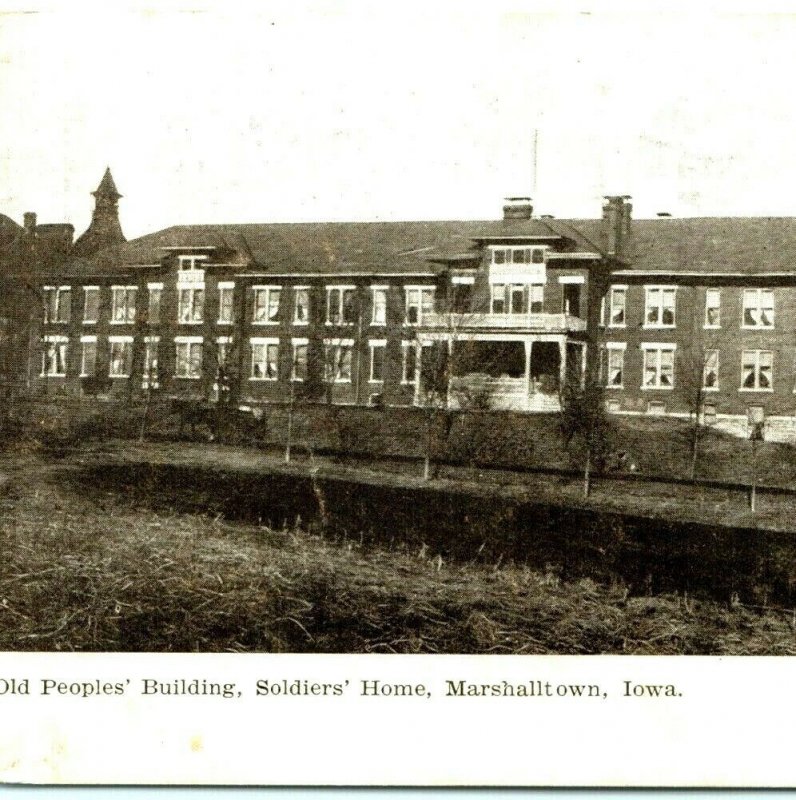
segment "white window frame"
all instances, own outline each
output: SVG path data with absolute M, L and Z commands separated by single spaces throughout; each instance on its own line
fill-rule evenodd
M 704 350 L 702 377 L 702 390 L 706 392 L 718 392 L 720 388 L 720 351 L 716 348 L 713 348 Z M 716 379 L 714 386 L 707 386 L 706 381 L 709 371 L 715 371 Z M 711 369 L 711 360 L 712 354 L 715 354 L 715 364 Z
M 81 335 L 80 338 L 81 350 L 80 373 L 81 378 L 96 376 L 97 337 L 96 335 Z M 85 345 L 87 344 L 94 344 L 94 368 L 93 372 L 86 372 Z
M 309 325 L 310 309 L 310 291 L 311 287 L 307 286 L 293 286 L 293 313 L 292 320 L 294 325 L 299 326 L 304 326 Z M 305 318 L 302 320 L 298 318 L 298 310 L 299 306 L 298 301 L 300 293 L 304 293 L 306 301 L 305 306 Z
M 132 372 L 133 358 L 133 336 L 123 335 L 114 335 L 108 337 L 110 356 L 108 368 L 108 377 L 113 378 L 126 379 L 130 378 Z M 123 353 L 129 346 L 129 371 L 117 373 L 113 371 L 114 365 L 113 353 L 115 344 L 119 344 L 128 346 L 123 349 Z
M 378 340 L 369 340 L 369 383 L 382 384 L 386 381 L 383 376 L 386 370 L 386 352 L 387 342 L 385 338 Z M 382 377 L 378 378 L 374 377 L 374 353 L 377 348 L 383 349 L 382 358 Z
M 649 286 L 644 286 L 645 294 L 645 304 L 643 328 L 650 329 L 672 329 L 676 327 L 676 313 L 677 287 L 673 285 L 651 285 Z M 672 323 L 663 322 L 664 313 L 669 307 L 664 305 L 664 299 L 667 293 L 672 293 L 672 299 L 671 311 L 672 315 Z M 657 304 L 658 311 L 658 319 L 653 321 L 649 320 L 650 309 Z M 660 297 L 658 304 L 651 303 L 652 296 L 656 294 Z
M 144 337 L 144 356 L 142 374 L 142 388 L 147 389 L 155 389 L 159 388 L 160 369 L 159 358 L 159 351 L 160 337 L 150 335 Z M 154 366 L 152 363 L 152 354 L 154 351 Z M 150 374 L 153 373 L 151 384 L 150 383 Z
M 151 325 L 159 325 L 161 321 L 162 311 L 162 296 L 164 285 L 162 282 L 152 282 L 147 284 L 147 290 L 148 294 L 147 301 L 147 323 Z M 158 312 L 157 319 L 153 320 L 151 312 L 152 310 L 152 300 L 155 293 L 159 293 L 158 304 Z
M 418 372 L 418 369 L 422 370 L 422 349 L 432 347 L 434 342 L 419 342 L 415 340 L 403 340 L 401 343 L 402 354 L 401 365 L 401 385 L 408 386 L 415 386 Z M 410 347 L 415 350 L 415 369 L 412 379 L 406 379 L 407 354 Z
M 412 327 L 424 325 L 424 313 L 433 314 L 436 295 L 436 287 L 425 285 L 412 285 L 404 287 L 405 299 L 405 313 L 404 324 Z M 414 322 L 410 321 L 410 308 L 414 307 L 411 298 L 415 292 L 417 295 L 417 320 Z M 430 309 L 427 313 L 423 311 L 425 293 L 430 295 Z
M 536 245 L 490 245 L 490 263 L 495 265 L 518 264 L 524 265 L 537 264 L 544 264 L 546 260 L 547 247 Z M 515 251 L 522 251 L 522 260 L 515 260 Z M 496 257 L 499 252 L 501 258 Z M 537 260 L 534 259 L 536 255 Z
M 628 285 L 613 285 L 609 288 L 608 317 L 605 325 L 610 328 L 627 328 L 627 313 Z M 621 305 L 622 315 L 622 322 L 614 322 L 614 312 L 619 310 L 619 306 L 615 304 L 615 294 L 621 294 L 623 301 Z
M 345 305 L 345 292 L 352 292 L 355 306 L 356 304 L 356 291 L 357 287 L 354 285 L 330 285 L 325 287 L 325 324 L 328 326 L 338 326 L 343 327 L 355 325 L 355 320 L 344 321 Z M 332 321 L 331 317 L 332 303 L 332 291 L 338 291 L 337 312 L 338 317 L 337 321 Z
M 641 343 L 642 357 L 642 370 L 641 391 L 669 391 L 673 390 L 675 381 L 674 370 L 674 364 L 676 349 L 676 343 Z M 662 352 L 671 352 L 672 356 L 671 385 L 662 385 L 661 378 L 663 373 L 662 366 Z M 657 352 L 655 365 L 656 369 L 656 377 L 654 385 L 646 385 L 647 352 Z
M 252 325 L 263 326 L 278 326 L 280 323 L 280 314 L 282 305 L 283 293 L 283 287 L 280 285 L 257 285 L 252 287 Z M 258 305 L 258 293 L 264 293 L 265 301 L 262 305 L 265 312 L 265 318 L 258 320 L 256 317 Z M 270 319 L 270 313 L 274 294 L 277 295 L 276 307 L 275 311 L 276 319 Z
M 773 392 L 773 370 L 774 354 L 773 350 L 757 349 L 741 351 L 741 385 L 738 392 L 764 392 L 768 393 Z M 755 379 L 753 387 L 744 387 L 745 375 L 745 367 L 748 361 L 753 360 L 747 358 L 747 354 L 754 354 L 753 374 Z M 766 354 L 769 358 L 768 372 L 769 376 L 769 387 L 760 387 L 760 377 L 762 373 L 761 357 Z
M 234 324 L 234 297 L 235 281 L 220 281 L 217 283 L 218 299 L 218 308 L 217 325 L 230 325 Z M 230 300 L 228 309 L 229 311 L 229 318 L 223 317 L 222 312 L 225 307 L 223 301 L 224 293 L 229 293 Z
M 47 335 L 42 338 L 42 343 L 45 347 L 42 353 L 42 364 L 41 377 L 65 377 L 67 370 L 69 339 L 67 336 L 59 335 Z M 47 371 L 48 355 L 50 350 L 50 346 L 60 346 L 64 347 L 62 356 L 63 366 L 63 372 L 51 372 Z M 57 364 L 58 358 L 53 360 Z
M 249 337 L 250 353 L 250 358 L 249 381 L 254 382 L 279 382 L 280 356 L 280 341 L 279 337 Z M 276 347 L 276 354 L 274 375 L 269 377 L 267 367 L 270 362 L 268 356 L 270 347 Z M 255 360 L 255 348 L 262 348 L 262 359 Z M 255 367 L 258 364 L 262 367 L 260 376 L 254 376 Z
M 624 389 L 625 363 L 625 355 L 627 344 L 623 342 L 606 342 L 605 346 L 606 356 L 606 364 L 605 387 L 609 389 Z M 619 369 L 621 380 L 620 384 L 614 384 L 610 382 L 611 374 L 611 360 L 612 354 L 618 353 L 620 358 L 620 364 Z
M 138 296 L 138 286 L 134 285 L 113 285 L 111 288 L 111 310 L 110 325 L 131 325 L 136 323 L 136 308 Z M 120 307 L 123 312 L 124 319 L 117 319 L 117 311 Z M 122 305 L 117 304 L 117 297 L 121 294 L 124 300 Z M 129 301 L 132 294 L 132 307 Z
M 183 273 L 188 272 L 204 272 L 204 264 L 208 261 L 209 257 L 208 255 L 178 255 L 178 264 L 179 272 Z M 200 262 L 202 266 L 197 266 Z
M 354 370 L 354 339 L 324 339 L 324 352 L 323 377 L 325 382 L 332 382 L 336 384 L 341 384 L 352 383 Z M 334 375 L 333 380 L 329 374 L 329 348 L 346 348 L 351 351 L 350 370 L 349 378 L 341 377 L 336 364 L 334 367 Z
M 506 314 L 506 283 L 492 283 L 490 286 L 490 314 Z M 495 310 L 495 305 L 496 301 L 502 304 L 502 310 Z
M 706 288 L 705 301 L 704 329 L 721 329 L 721 290 L 717 288 Z M 715 308 L 717 311 L 717 322 L 711 323 L 708 318 L 709 310 Z M 710 302 L 711 295 L 716 298 L 715 303 Z
M 775 326 L 775 301 L 773 289 L 759 288 L 744 288 L 742 291 L 742 305 L 741 328 L 749 330 L 772 330 Z M 770 306 L 763 306 L 763 298 L 764 294 L 770 295 L 771 299 L 770 309 L 771 321 L 768 325 L 759 323 L 755 324 L 747 324 L 745 320 L 747 309 L 755 309 L 759 313 L 762 320 L 762 310 Z M 754 297 L 753 303 L 747 303 L 747 297 Z
M 201 336 L 183 336 L 174 336 L 175 354 L 175 365 L 174 378 L 181 380 L 201 380 L 204 369 L 204 338 Z M 190 370 L 192 362 L 191 355 L 192 345 L 199 345 L 201 354 L 200 367 L 197 374 L 180 375 L 177 368 L 179 363 L 178 348 L 184 345 L 188 346 L 186 362 Z
M 384 285 L 375 285 L 371 287 L 371 326 L 383 327 L 387 325 L 387 312 L 388 286 Z M 376 311 L 378 307 L 376 300 L 377 294 L 383 295 L 383 320 L 377 320 Z
M 50 319 L 50 303 L 46 300 L 44 304 L 44 320 L 45 324 L 68 324 L 71 320 L 71 286 L 65 285 L 60 286 L 44 286 L 43 291 L 46 298 L 50 292 L 55 292 L 55 319 Z M 61 319 L 61 314 L 63 308 L 67 310 L 66 319 Z M 69 300 L 65 305 L 62 300 L 64 294 L 68 294 Z
M 84 286 L 83 289 L 84 294 L 83 303 L 82 325 L 96 325 L 99 320 L 100 300 L 101 302 L 100 290 L 100 286 Z M 95 319 L 90 319 L 86 317 L 86 311 L 88 307 L 88 297 L 91 292 L 96 293 L 97 301 L 97 315 Z
M 309 348 L 309 338 L 291 338 L 291 359 L 290 380 L 296 382 L 304 382 L 308 368 Z M 296 373 L 296 366 L 297 362 L 296 357 L 296 347 L 305 347 L 305 362 L 304 366 L 305 372 L 305 377 L 299 377 Z

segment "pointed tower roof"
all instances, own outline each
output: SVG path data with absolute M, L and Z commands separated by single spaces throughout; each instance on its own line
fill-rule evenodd
M 108 166 L 99 185 L 92 195 L 97 196 L 112 197 L 116 199 L 123 197 L 118 191 L 109 167 Z

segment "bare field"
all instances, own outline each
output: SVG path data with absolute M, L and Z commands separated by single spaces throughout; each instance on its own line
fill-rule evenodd
M 3 494 L 0 498 L 0 649 L 9 650 L 272 652 L 759 654 L 796 654 L 796 621 L 790 612 L 726 606 L 682 596 L 628 597 L 624 586 L 600 586 L 587 579 L 565 584 L 555 576 L 510 563 L 449 563 L 421 549 L 366 547 L 358 541 L 323 538 L 300 529 L 276 530 L 193 514 L 159 513 L 131 506 L 122 495 L 101 493 L 89 500 L 72 492 L 58 475 L 66 466 L 49 464 L 36 455 L 7 455 L 0 464 Z

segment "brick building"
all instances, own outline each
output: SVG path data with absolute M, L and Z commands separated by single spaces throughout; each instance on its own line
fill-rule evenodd
M 632 219 L 629 197 L 608 196 L 599 219 L 567 220 L 533 216 L 528 198 L 508 198 L 500 220 L 477 221 L 179 226 L 125 242 L 118 223 L 118 191 L 108 171 L 99 187 L 93 226 L 76 243 L 67 262 L 50 270 L 41 287 L 45 313 L 37 315 L 29 379 L 36 392 L 129 397 L 155 387 L 164 394 L 214 398 L 226 390 L 242 405 L 298 399 L 339 403 L 405 405 L 430 402 L 443 393 L 451 404 L 533 411 L 556 410 L 563 380 L 582 380 L 590 369 L 604 381 L 609 410 L 624 413 L 699 415 L 745 433 L 749 419 L 796 426 L 796 271 L 789 265 L 796 254 L 796 219 Z

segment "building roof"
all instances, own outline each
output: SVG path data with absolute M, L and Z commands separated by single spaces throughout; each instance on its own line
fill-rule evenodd
M 11 243 L 21 232 L 24 229 L 8 216 L 0 214 L 0 248 L 1 248 Z
M 108 166 L 98 187 L 93 194 L 96 195 L 112 196 L 116 199 L 122 197 L 117 188 L 109 167 Z
M 78 274 L 126 272 L 132 267 L 159 264 L 169 250 L 209 247 L 218 248 L 213 260 L 239 266 L 242 270 L 276 275 L 290 273 L 303 274 L 357 272 L 426 274 L 442 269 L 440 262 L 461 259 L 462 255 L 475 254 L 476 240 L 510 240 L 518 236 L 556 242 L 560 248 L 575 252 L 593 252 L 593 245 L 580 240 L 576 232 L 559 230 L 547 220 L 532 219 L 528 220 L 305 223 L 176 226 L 103 250 L 90 258 L 74 261 L 68 268 Z

